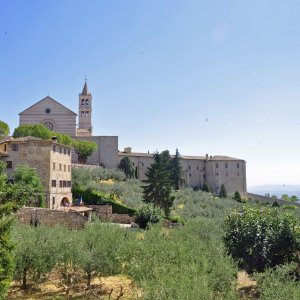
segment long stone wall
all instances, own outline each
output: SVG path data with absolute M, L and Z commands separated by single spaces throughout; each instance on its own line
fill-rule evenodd
M 83 228 L 85 224 L 88 220 L 88 218 L 76 212 L 70 211 L 57 210 L 40 208 L 24 207 L 17 211 L 16 217 L 19 222 L 23 224 L 29 224 L 38 220 L 39 224 L 44 225 L 51 226 L 62 225 L 66 226 L 71 229 L 78 229 Z
M 251 201 L 253 202 L 258 201 L 266 204 L 267 203 L 271 204 L 271 205 L 276 201 L 280 206 L 285 205 L 292 205 L 300 207 L 300 203 L 294 202 L 290 202 L 279 199 L 275 199 L 273 198 L 260 195 L 251 193 L 247 193 L 247 198 Z

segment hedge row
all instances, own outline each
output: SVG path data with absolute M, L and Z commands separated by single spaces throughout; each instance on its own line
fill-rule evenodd
M 90 205 L 105 205 L 109 204 L 112 205 L 112 211 L 113 213 L 134 215 L 136 213 L 136 209 L 130 208 L 127 206 L 119 202 L 117 202 L 113 199 L 107 194 L 99 192 L 101 191 L 89 190 L 85 190 L 80 188 L 72 189 L 73 197 L 76 198 L 80 199 L 82 196 L 82 200 L 85 204 Z

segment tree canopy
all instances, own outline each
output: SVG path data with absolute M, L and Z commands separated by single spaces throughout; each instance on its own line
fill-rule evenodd
M 120 164 L 119 164 L 118 168 L 125 173 L 127 179 L 128 178 L 133 178 L 134 176 L 134 170 L 133 165 L 129 157 L 127 155 L 120 160 Z
M 160 153 L 154 153 L 153 157 L 155 162 L 150 166 L 146 172 L 147 179 L 146 181 L 147 185 L 143 187 L 144 191 L 144 202 L 148 203 L 152 203 L 154 206 L 159 207 L 164 210 L 165 215 L 169 217 L 171 207 L 172 207 L 175 198 L 171 195 L 172 187 L 171 174 L 169 170 L 170 156 L 169 151 L 166 150 Z
M 18 165 L 15 169 L 13 176 L 14 178 L 14 183 L 13 187 L 16 198 L 22 199 L 23 202 L 28 206 L 32 206 L 43 207 L 45 206 L 44 199 L 43 186 L 36 169 L 26 165 Z
M 171 174 L 171 178 L 172 184 L 175 190 L 179 190 L 182 179 L 182 166 L 180 162 L 180 155 L 178 149 L 176 149 L 176 152 L 173 158 L 171 158 L 169 163 L 169 167 Z
M 75 140 L 72 144 L 78 156 L 78 162 L 83 164 L 86 163 L 87 158 L 96 150 L 97 146 L 97 144 L 96 143 L 91 141 Z
M 5 136 L 7 136 L 9 134 L 10 130 L 8 124 L 0 120 L 0 137 Z
M 219 196 L 221 198 L 227 198 L 227 192 L 224 184 L 222 184 L 220 189 Z
M 69 135 L 57 132 L 52 131 L 47 128 L 41 124 L 36 124 L 32 125 L 28 124 L 24 124 L 19 126 L 20 127 L 15 128 L 13 135 L 14 138 L 25 137 L 30 136 L 40 138 L 46 140 L 50 140 L 54 135 L 57 139 L 57 142 L 65 145 L 72 146 L 75 150 L 78 155 L 78 159 L 80 163 L 85 163 L 88 156 L 90 156 L 97 147 L 97 144 L 91 141 L 77 140 L 72 139 Z

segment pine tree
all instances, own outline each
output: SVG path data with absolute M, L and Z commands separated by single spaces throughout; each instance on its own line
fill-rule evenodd
M 202 187 L 202 191 L 205 192 L 210 192 L 210 189 L 207 183 L 208 182 L 204 182 L 203 186 Z
M 15 202 L 8 200 L 7 193 L 6 195 L 9 185 L 7 182 L 7 177 L 4 171 L 5 166 L 4 163 L 0 162 L 0 299 L 3 299 L 9 287 L 11 278 L 12 278 L 14 268 L 13 267 L 12 244 L 10 238 L 10 233 L 12 228 L 13 222 L 13 218 L 10 214 L 18 208 Z
M 129 157 L 127 156 L 126 156 L 122 158 L 118 167 L 121 170 L 125 173 L 127 179 L 128 178 L 133 178 L 134 176 L 134 170 L 133 165 Z
M 238 202 L 242 202 L 242 199 L 240 194 L 237 190 L 234 194 L 233 199 L 237 201 Z
M 170 213 L 170 210 L 174 202 L 174 198 L 171 194 L 172 188 L 172 183 L 169 168 L 170 159 L 170 155 L 167 150 L 160 153 L 155 153 L 153 157 L 154 157 L 154 163 L 150 166 L 146 172 L 147 179 L 146 181 L 147 185 L 143 187 L 144 191 L 144 202 L 148 203 L 152 203 L 155 207 L 159 207 L 164 210 L 165 215 L 168 217 Z
M 227 196 L 227 192 L 224 184 L 222 184 L 220 189 L 219 196 L 221 198 L 226 198 Z
M 169 167 L 171 174 L 171 176 L 172 184 L 175 190 L 179 190 L 180 186 L 181 179 L 182 175 L 182 166 L 180 162 L 180 155 L 178 149 L 176 149 L 176 151 L 175 155 L 170 161 Z

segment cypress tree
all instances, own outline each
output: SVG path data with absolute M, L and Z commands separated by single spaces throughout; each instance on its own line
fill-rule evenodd
M 210 189 L 207 183 L 208 182 L 204 182 L 203 186 L 202 187 L 202 191 L 205 192 L 210 192 Z
M 176 149 L 176 151 L 175 155 L 170 161 L 169 167 L 171 174 L 171 178 L 172 184 L 175 190 L 179 190 L 180 186 L 181 179 L 182 175 L 182 166 L 180 162 L 180 155 L 178 149 Z
M 226 198 L 227 196 L 227 192 L 224 184 L 222 184 L 220 189 L 219 196 L 221 198 Z
M 118 167 L 119 169 L 125 173 L 127 179 L 128 178 L 133 178 L 134 176 L 134 170 L 133 165 L 129 157 L 127 156 L 126 156 L 122 158 Z
M 154 153 L 154 163 L 150 166 L 146 172 L 147 179 L 146 181 L 147 185 L 143 186 L 144 192 L 144 197 L 143 201 L 147 203 L 152 203 L 155 207 L 159 207 L 164 210 L 165 215 L 168 217 L 170 213 L 170 210 L 174 202 L 174 198 L 171 194 L 172 188 L 172 182 L 170 177 L 169 166 L 170 158 L 169 151 L 166 150 L 161 153 Z

